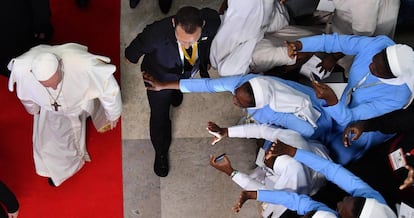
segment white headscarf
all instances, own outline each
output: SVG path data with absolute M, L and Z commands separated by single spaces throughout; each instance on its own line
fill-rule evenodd
M 314 218 L 337 218 L 337 217 L 334 213 L 327 211 L 319 210 L 311 217 Z
M 305 94 L 296 90 L 293 88 L 273 79 L 263 76 L 259 77 L 256 77 L 248 81 L 252 87 L 256 105 L 255 104 L 255 108 L 261 108 L 267 105 L 269 105 L 271 109 L 278 112 L 291 113 L 300 118 L 308 122 L 315 128 L 317 127 L 316 122 L 320 116 L 320 112 L 313 107 L 310 98 Z
M 401 85 L 406 83 L 413 94 L 414 92 L 414 53 L 413 49 L 409 46 L 401 44 L 395 44 L 386 48 L 386 53 L 388 62 L 392 73 L 396 78 L 386 79 L 378 78 L 384 83 L 394 85 Z
M 387 205 L 380 203 L 375 199 L 371 198 L 366 198 L 366 200 L 363 208 L 359 217 L 362 218 L 392 218 L 397 217 L 393 211 Z
M 45 81 L 49 79 L 55 74 L 57 70 L 59 65 L 59 61 L 56 55 L 52 53 L 48 53 L 47 52 L 39 54 L 35 57 L 32 63 L 32 68 L 31 70 L 33 74 L 38 81 Z

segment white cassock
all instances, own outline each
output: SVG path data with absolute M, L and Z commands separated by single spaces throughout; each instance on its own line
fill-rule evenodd
M 386 35 L 392 39 L 394 35 L 396 27 L 400 4 L 400 0 L 368 0 L 363 2 L 356 0 L 333 0 L 335 11 L 330 18 L 326 27 L 326 34 L 336 33 L 349 35 L 351 34 L 365 36 L 371 36 Z M 345 69 L 345 73 L 348 74 L 352 64 L 354 56 L 347 55 L 336 62 Z
M 111 121 L 115 121 L 120 117 L 122 108 L 120 89 L 113 75 L 116 69 L 115 65 L 109 64 L 110 58 L 92 54 L 87 51 L 87 47 L 73 43 L 55 46 L 40 45 L 33 48 L 24 54 L 10 61 L 8 66 L 11 71 L 11 75 L 9 79 L 9 90 L 13 91 L 15 82 L 17 95 L 21 101 L 28 113 L 34 115 L 33 132 L 34 159 L 36 171 L 38 175 L 51 178 L 56 186 L 57 186 L 80 170 L 89 156 L 86 150 L 85 138 L 86 128 L 86 117 L 91 116 L 96 128 L 100 129 Z M 31 64 L 36 55 L 43 52 L 50 52 L 59 56 L 62 61 L 63 78 L 56 90 L 42 86 L 31 72 Z M 57 112 L 52 104 L 56 101 L 59 105 Z
M 263 38 L 265 32 L 271 32 L 276 31 L 288 24 L 289 18 L 283 6 L 278 1 L 270 0 L 246 1 L 228 0 L 228 8 L 222 17 L 222 23 L 212 43 L 210 53 L 210 61 L 214 69 L 217 69 L 220 76 L 242 75 L 250 72 L 249 65 L 251 61 L 252 54 L 257 42 Z
M 268 167 L 263 163 L 265 151 L 261 148 L 256 159 L 257 168 L 249 175 L 239 172 L 231 179 L 245 190 L 257 190 L 261 189 L 274 190 L 283 190 L 295 192 L 300 194 L 313 195 L 325 184 L 326 180 L 323 175 L 314 171 L 287 155 L 280 156 L 274 161 L 273 169 Z M 323 145 L 316 141 L 310 140 L 306 140 L 298 133 L 292 130 L 286 129 L 274 128 L 267 125 L 253 124 L 234 126 L 228 128 L 228 137 L 255 138 L 262 138 L 271 141 L 279 140 L 292 146 L 310 151 L 326 159 L 330 159 L 328 151 Z M 262 213 L 262 217 L 268 217 L 271 213 L 273 218 L 279 217 L 285 212 L 287 208 L 281 205 L 267 204 Z
M 332 25 L 330 31 L 328 28 L 327 33 L 336 32 L 340 34 L 351 34 L 369 36 L 386 35 L 393 39 L 395 31 L 400 4 L 400 1 L 396 0 L 368 0 L 363 2 L 356 0 L 333 0 L 335 7 L 335 12 L 331 20 Z

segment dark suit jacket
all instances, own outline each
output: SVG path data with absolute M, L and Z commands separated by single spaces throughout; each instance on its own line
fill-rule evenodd
M 7 69 L 7 65 L 11 59 L 21 55 L 32 47 L 41 43 L 45 44 L 48 43 L 52 36 L 53 28 L 49 19 L 51 13 L 50 11 L 49 0 L 14 0 L 10 1 L 0 1 L 0 27 L 2 30 L 2 34 L 0 34 L 0 74 L 7 76 L 9 76 L 11 72 Z M 46 39 L 39 41 L 34 38 L 34 33 L 46 33 Z
M 16 212 L 19 208 L 19 204 L 17 199 L 13 192 L 1 181 L 0 182 L 0 205 L 1 203 L 0 207 L 2 207 L 2 205 L 6 208 L 8 213 L 12 213 Z M 0 208 L 0 217 L 4 217 L 5 214 L 6 216 L 7 218 L 6 211 L 2 211 L 3 209 L 4 208 Z
M 140 57 L 145 54 L 141 67 L 141 70 L 151 74 L 161 81 L 176 81 L 183 78 L 190 78 L 190 72 L 183 72 L 183 65 L 179 53 L 177 40 L 175 36 L 175 30 L 172 24 L 172 17 L 168 17 L 158 21 L 157 21 L 147 26 L 130 44 L 125 50 L 125 55 L 128 60 L 133 63 L 137 63 Z M 220 19 L 217 11 L 207 8 L 201 9 L 203 17 L 205 21 L 205 25 L 202 30 L 201 36 L 198 42 L 198 65 L 201 75 L 208 75 L 207 66 L 210 62 L 209 57 L 211 43 L 217 31 L 220 24 Z

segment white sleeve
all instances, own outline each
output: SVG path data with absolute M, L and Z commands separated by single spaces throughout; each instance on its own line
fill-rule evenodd
M 288 56 L 288 52 L 287 48 L 284 44 L 280 45 L 270 40 L 265 38 L 256 43 L 252 56 L 252 60 L 250 66 L 250 68 L 256 72 L 263 72 L 271 69 L 275 67 L 275 66 L 292 65 L 296 63 L 296 58 L 292 59 Z
M 254 190 L 263 189 L 265 188 L 264 184 L 263 184 L 252 178 L 246 174 L 242 173 L 243 172 L 239 172 L 233 176 L 232 180 L 242 188 L 245 190 Z
M 105 110 L 105 115 L 108 120 L 113 121 L 119 118 L 121 114 L 122 108 L 121 94 L 119 86 L 113 74 L 116 69 L 115 65 L 110 64 L 104 61 L 110 61 L 101 56 L 91 56 L 90 59 L 91 68 L 90 66 L 90 73 L 89 73 L 91 85 L 94 86 L 99 95 L 99 99 L 102 105 Z
M 277 138 L 278 133 L 278 129 L 276 128 L 271 127 L 267 125 L 255 124 L 246 124 L 248 125 L 243 125 L 233 126 L 228 128 L 228 136 L 230 137 L 243 138 L 261 138 L 265 139 L 269 141 L 275 141 Z
M 353 5 L 352 12 L 352 29 L 354 34 L 359 35 L 372 36 L 375 32 L 378 20 L 379 9 L 380 5 L 380 1 L 376 0 L 369 0 L 364 2 L 364 4 L 362 4 L 358 1 L 354 1 L 352 5 Z
M 34 102 L 30 100 L 21 100 L 21 101 L 24 106 L 26 110 L 29 114 L 34 115 L 40 112 L 40 106 Z
M 117 83 L 117 82 L 113 76 L 111 76 L 108 80 L 103 91 L 103 96 L 99 98 L 102 105 L 105 109 L 105 114 L 108 120 L 114 121 L 120 117 L 122 109 L 122 103 L 120 91 L 119 87 Z
M 293 130 L 288 129 L 276 128 L 268 125 L 262 124 L 249 124 L 245 125 L 241 125 L 230 127 L 228 127 L 228 137 L 247 138 L 261 138 L 273 142 L 279 140 L 285 143 L 300 149 L 309 150 L 310 148 L 307 141 L 297 132 Z
M 310 169 L 306 167 L 298 161 L 291 157 L 286 155 L 283 155 L 276 158 L 273 169 L 274 172 L 280 176 L 275 183 L 273 188 L 276 190 L 283 190 L 296 192 L 300 194 L 309 194 L 312 188 L 312 180 L 310 176 Z

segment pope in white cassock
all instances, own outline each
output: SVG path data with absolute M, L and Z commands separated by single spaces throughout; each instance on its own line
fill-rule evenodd
M 109 64 L 110 58 L 89 53 L 86 46 L 72 43 L 67 44 L 53 46 L 45 45 L 39 45 L 20 56 L 11 60 L 8 67 L 11 72 L 9 83 L 9 90 L 13 91 L 15 82 L 17 95 L 29 114 L 34 115 L 33 130 L 34 161 L 37 174 L 49 178 L 49 185 L 58 186 L 67 179 L 79 171 L 86 161 L 91 161 L 86 149 L 85 137 L 86 129 L 86 118 L 90 115 L 95 126 L 100 133 L 114 128 L 121 114 L 122 105 L 119 85 L 113 75 L 116 69 L 115 65 Z

